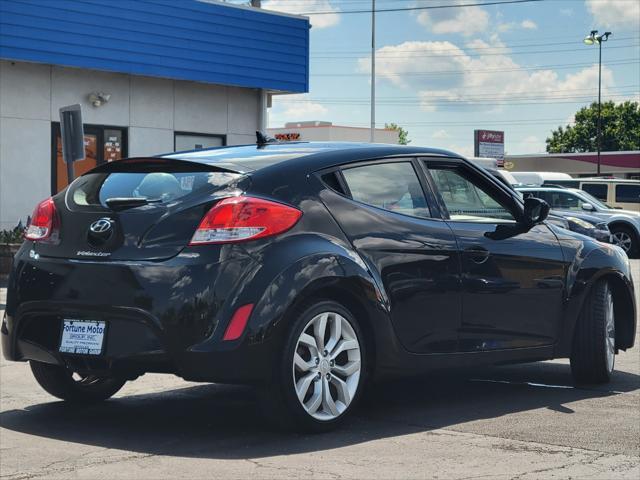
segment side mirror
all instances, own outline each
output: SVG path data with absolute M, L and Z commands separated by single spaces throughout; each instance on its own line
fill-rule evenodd
M 582 203 L 582 209 L 586 211 L 591 211 L 595 210 L 592 204 L 588 203 Z
M 543 221 L 547 218 L 550 208 L 548 204 L 543 200 L 533 197 L 525 198 L 523 221 L 528 225 L 534 225 Z

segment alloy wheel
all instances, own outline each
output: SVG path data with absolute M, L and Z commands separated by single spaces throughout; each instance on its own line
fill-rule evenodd
M 632 244 L 632 239 L 630 235 L 626 232 L 622 231 L 617 232 L 613 233 L 613 238 L 616 245 L 622 248 L 625 252 L 629 252 L 631 248 Z
M 307 413 L 317 420 L 326 421 L 336 419 L 347 409 L 354 398 L 359 384 L 362 361 L 359 341 L 352 326 L 346 318 L 336 312 L 323 312 L 313 317 L 307 324 L 299 336 L 293 358 L 292 372 L 295 391 L 299 401 Z
M 606 362 L 607 370 L 609 373 L 613 371 L 615 356 L 615 321 L 613 300 L 611 290 L 607 291 L 605 309 L 605 340 Z

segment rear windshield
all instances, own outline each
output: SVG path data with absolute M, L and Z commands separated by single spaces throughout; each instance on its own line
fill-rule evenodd
M 213 190 L 226 185 L 243 176 L 239 173 L 223 171 L 185 172 L 152 171 L 154 172 L 130 172 L 90 173 L 79 178 L 71 185 L 69 198 L 76 206 L 107 206 L 107 201 L 111 199 L 144 199 L 155 204 L 164 204 L 172 202 L 188 195 Z

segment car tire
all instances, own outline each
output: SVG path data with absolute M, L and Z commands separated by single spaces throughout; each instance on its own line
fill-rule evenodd
M 364 388 L 367 359 L 364 339 L 360 326 L 352 313 L 339 303 L 327 299 L 304 305 L 295 311 L 284 346 L 274 369 L 274 381 L 264 389 L 262 405 L 267 407 L 266 414 L 274 427 L 316 433 L 330 431 L 345 422 L 357 404 Z M 320 333 L 323 322 L 325 326 L 325 336 Z
M 65 367 L 34 361 L 30 361 L 30 366 L 33 374 L 36 380 L 41 387 L 50 394 L 60 399 L 75 403 L 92 403 L 102 401 L 108 399 L 120 390 L 126 382 L 126 380 L 112 377 L 103 377 L 87 376 L 74 378 L 74 373 Z
M 614 243 L 622 248 L 630 258 L 634 257 L 639 254 L 640 247 L 638 238 L 630 227 L 628 227 L 621 225 L 616 225 L 610 230 L 614 240 Z
M 583 308 L 576 327 L 570 361 L 573 377 L 577 383 L 586 384 L 596 384 L 609 382 L 613 371 L 615 360 L 615 322 L 613 296 L 609 283 L 605 280 L 600 280 L 592 288 Z

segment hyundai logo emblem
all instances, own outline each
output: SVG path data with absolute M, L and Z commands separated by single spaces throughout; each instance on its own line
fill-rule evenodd
M 109 218 L 102 218 L 90 224 L 90 231 L 94 233 L 103 234 L 109 232 L 112 228 L 112 220 Z

